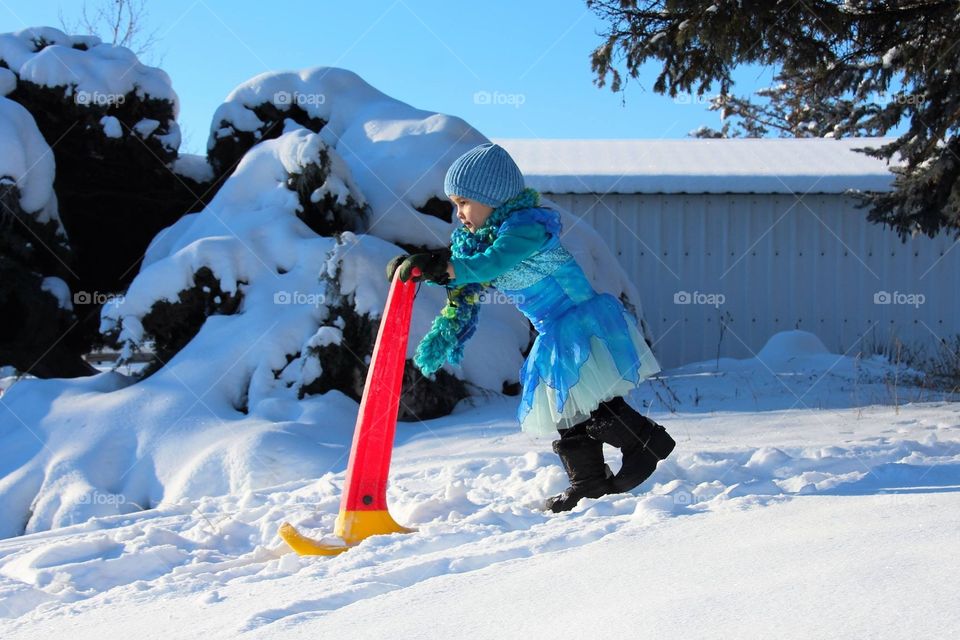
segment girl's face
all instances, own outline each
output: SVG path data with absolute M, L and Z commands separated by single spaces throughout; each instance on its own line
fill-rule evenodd
M 473 200 L 456 195 L 453 195 L 449 198 L 456 208 L 456 215 L 466 228 L 473 234 L 477 229 L 483 225 L 492 212 L 493 208 Z

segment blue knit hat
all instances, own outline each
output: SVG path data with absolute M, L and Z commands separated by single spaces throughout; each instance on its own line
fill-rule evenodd
M 520 193 L 525 187 L 524 178 L 519 168 L 507 152 L 501 146 L 491 143 L 485 143 L 475 147 L 455 160 L 446 173 L 444 184 L 444 190 L 447 196 L 457 195 L 496 208 Z

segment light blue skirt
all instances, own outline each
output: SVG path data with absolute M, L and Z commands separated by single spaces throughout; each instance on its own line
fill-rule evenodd
M 626 395 L 646 379 L 660 371 L 660 367 L 638 328 L 636 321 L 614 296 L 603 293 L 567 308 L 556 317 L 546 318 L 521 370 L 522 393 L 518 416 L 523 431 L 536 435 L 555 435 L 557 430 L 571 427 L 588 418 L 601 402 Z

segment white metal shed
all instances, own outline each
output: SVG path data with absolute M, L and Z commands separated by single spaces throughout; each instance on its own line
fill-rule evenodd
M 799 328 L 816 333 L 831 351 L 851 355 L 888 351 L 897 337 L 905 344 L 932 352 L 937 340 L 960 334 L 960 298 L 957 294 L 960 252 L 951 236 L 915 237 L 903 244 L 891 228 L 869 223 L 848 189 L 889 190 L 892 178 L 884 162 L 854 151 L 855 147 L 878 146 L 886 139 L 688 139 L 670 140 L 566 140 L 496 139 L 517 161 L 530 185 L 592 226 L 603 236 L 639 289 L 656 354 L 663 367 L 723 356 L 742 358 L 753 356 L 776 331 Z

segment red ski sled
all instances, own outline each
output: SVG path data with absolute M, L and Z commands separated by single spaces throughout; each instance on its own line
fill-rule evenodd
M 401 526 L 389 514 L 386 503 L 386 490 L 396 425 L 416 283 L 412 279 L 403 283 L 395 273 L 389 292 L 372 356 L 359 409 L 339 513 L 333 531 L 343 542 L 327 543 L 304 536 L 286 521 L 280 526 L 279 535 L 299 555 L 337 555 L 373 535 L 412 532 L 416 530 Z M 414 276 L 421 272 L 415 268 Z

